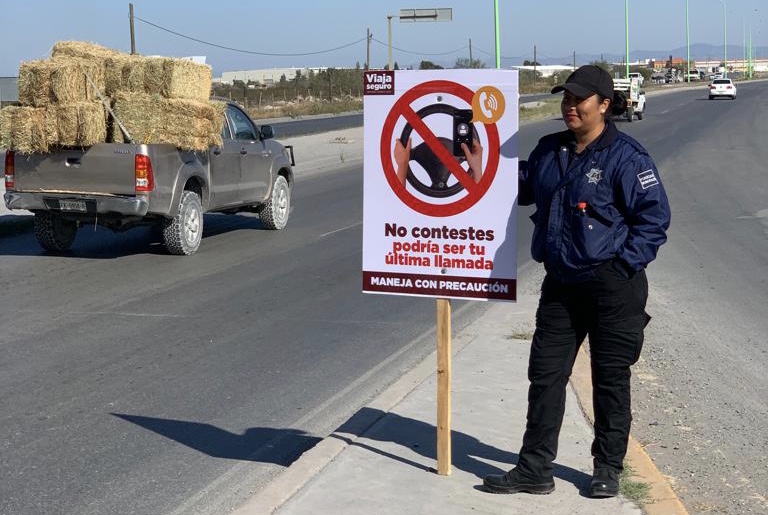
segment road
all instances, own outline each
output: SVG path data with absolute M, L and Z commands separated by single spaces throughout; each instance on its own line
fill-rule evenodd
M 768 389 L 768 319 L 765 314 L 768 303 L 768 149 L 764 143 L 768 125 L 767 82 L 739 86 L 738 100 L 706 100 L 706 88 L 650 99 L 645 121 L 631 124 L 631 130 L 657 160 L 669 192 L 673 213 L 669 241 L 649 272 L 653 290 L 649 311 L 654 318 L 643 358 L 634 372 L 635 418 L 633 431 L 662 471 L 671 476 L 691 514 L 735 514 L 768 513 Z
M 81 229 L 72 254 L 57 256 L 42 253 L 30 233 L 0 239 L 0 325 L 0 426 L 5 437 L 0 445 L 0 515 L 133 513 L 161 515 L 226 513 L 434 349 L 434 301 L 360 294 L 362 170 L 350 166 L 297 182 L 294 211 L 288 229 L 278 232 L 262 231 L 256 217 L 208 215 L 201 252 L 189 258 L 167 256 L 149 231 L 140 228 L 121 235 Z M 708 101 L 702 89 L 650 97 L 644 121 L 618 124 L 647 147 L 659 165 L 674 209 L 670 239 L 649 271 L 652 291 L 649 312 L 653 315 L 642 360 L 635 369 L 635 435 L 676 486 L 691 513 L 765 513 L 768 423 L 766 366 L 768 226 L 765 169 L 768 151 L 764 143 L 768 106 L 759 100 L 768 86 L 762 83 L 741 86 L 737 101 Z M 526 156 L 540 135 L 563 128 L 555 119 L 520 128 L 520 153 Z M 484 309 L 483 303 L 456 303 L 453 323 L 456 331 Z M 530 226 L 522 212 L 518 262 L 527 262 Z

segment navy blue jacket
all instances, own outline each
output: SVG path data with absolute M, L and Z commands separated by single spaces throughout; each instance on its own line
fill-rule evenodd
M 643 147 L 629 136 L 619 131 L 611 120 L 607 120 L 603 134 L 580 154 L 576 154 L 573 134 L 568 130 L 543 137 L 531 154 L 527 162 L 521 161 L 518 204 L 527 205 L 535 203 L 536 211 L 531 217 L 535 225 L 532 243 L 532 258 L 538 262 L 543 262 L 548 273 L 563 283 L 578 283 L 591 279 L 599 265 L 616 258 L 630 271 L 643 269 L 656 257 L 658 249 L 666 240 L 666 232 L 670 223 L 670 211 L 667 197 L 654 162 Z

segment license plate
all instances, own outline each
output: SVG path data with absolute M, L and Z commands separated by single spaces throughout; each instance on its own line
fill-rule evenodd
M 85 201 L 74 200 L 70 200 L 60 199 L 59 202 L 59 206 L 62 211 L 67 211 L 86 212 L 86 205 Z

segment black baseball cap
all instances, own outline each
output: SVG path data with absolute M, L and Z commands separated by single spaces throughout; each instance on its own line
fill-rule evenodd
M 568 76 L 565 83 L 554 87 L 550 92 L 553 94 L 566 90 L 580 98 L 588 98 L 594 94 L 598 94 L 605 98 L 612 99 L 614 94 L 613 80 L 608 72 L 602 68 L 596 65 L 584 65 L 577 69 Z

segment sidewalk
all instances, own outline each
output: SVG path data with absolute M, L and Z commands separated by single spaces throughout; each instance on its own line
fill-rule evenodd
M 347 424 L 304 455 L 264 490 L 237 511 L 235 515 L 369 514 L 373 515 L 438 514 L 600 515 L 641 514 L 641 510 L 623 498 L 594 500 L 585 496 L 592 474 L 591 444 L 592 430 L 580 408 L 573 390 L 569 389 L 555 476 L 556 490 L 552 495 L 494 495 L 481 490 L 483 475 L 503 472 L 514 466 L 524 430 L 528 381 L 526 373 L 530 341 L 526 337 L 532 330 L 541 270 L 531 266 L 519 284 L 519 300 L 516 304 L 494 303 L 484 315 L 458 334 L 453 335 L 452 400 L 452 475 L 440 476 L 434 471 L 436 464 L 436 359 L 433 355 L 392 388 L 362 410 Z

